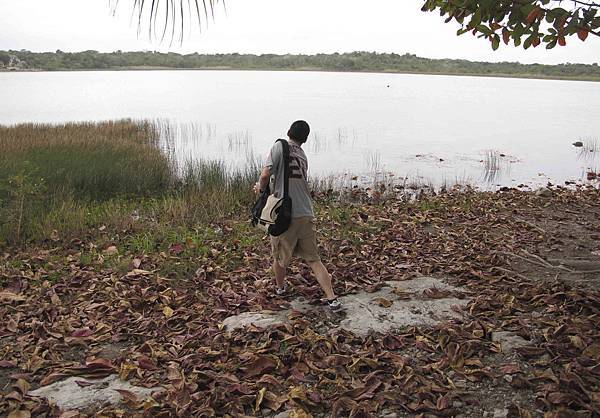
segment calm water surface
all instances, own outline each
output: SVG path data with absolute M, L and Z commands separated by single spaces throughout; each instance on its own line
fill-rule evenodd
M 127 118 L 168 120 L 176 126 L 174 150 L 179 159 L 222 159 L 232 164 L 242 164 L 252 156 L 263 157 L 275 139 L 284 136 L 291 121 L 305 118 L 312 126 L 311 138 L 305 146 L 310 162 L 311 174 L 359 176 L 390 175 L 440 184 L 466 181 L 488 187 L 503 185 L 561 183 L 567 180 L 585 181 L 587 171 L 600 169 L 600 136 L 600 83 L 587 82 L 395 74 L 296 72 L 206 71 L 125 71 L 113 72 L 0 73 L 0 123 L 90 121 Z M 576 149 L 571 143 L 581 139 L 586 147 Z

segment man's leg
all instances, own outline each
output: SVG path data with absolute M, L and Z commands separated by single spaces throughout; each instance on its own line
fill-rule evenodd
M 278 289 L 282 289 L 284 286 L 285 276 L 286 272 L 286 268 L 282 267 L 276 259 L 273 263 L 273 271 L 275 275 L 276 284 Z
M 331 276 L 321 261 L 313 261 L 308 263 L 316 277 L 316 278 L 322 289 L 325 293 L 328 300 L 332 300 L 336 298 L 336 296 L 333 290 Z

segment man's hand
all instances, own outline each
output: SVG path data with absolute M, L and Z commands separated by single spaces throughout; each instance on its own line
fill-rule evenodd
M 270 171 L 270 167 L 264 167 L 262 171 L 258 182 L 254 185 L 253 189 L 256 194 L 259 194 L 262 190 L 266 190 L 269 184 L 270 175 L 271 175 Z

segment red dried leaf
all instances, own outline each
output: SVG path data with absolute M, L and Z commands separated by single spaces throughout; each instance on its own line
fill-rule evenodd
M 500 368 L 500 372 L 503 374 L 511 374 L 520 373 L 521 369 L 519 365 L 517 364 L 509 364 L 505 365 Z
M 115 367 L 112 362 L 108 359 L 101 358 L 97 358 L 86 362 L 84 369 L 90 370 L 103 369 L 115 369 Z
M 12 368 L 16 367 L 16 363 L 12 361 L 4 360 L 0 360 L 0 368 Z
M 95 383 L 82 380 L 78 380 L 74 382 L 80 387 L 86 387 L 95 385 Z
M 552 392 L 547 395 L 547 399 L 550 403 L 555 404 L 565 404 L 569 402 L 570 402 L 571 398 L 570 394 L 559 392 Z
M 264 355 L 263 356 L 259 356 L 246 367 L 246 371 L 245 376 L 246 378 L 258 375 L 263 374 L 268 371 L 274 370 L 277 366 L 277 361 L 273 357 Z
M 175 244 L 173 244 L 169 249 L 170 252 L 176 255 L 182 254 L 185 249 L 185 247 L 183 244 L 179 243 Z
M 66 411 L 60 414 L 59 418 L 78 418 L 81 416 L 79 412 L 74 410 L 70 411 Z
M 40 382 L 40 386 L 45 386 L 53 383 L 63 379 L 69 376 L 69 374 L 62 372 L 52 372 L 43 378 Z
M 144 356 L 141 356 L 137 361 L 140 368 L 146 370 L 155 370 L 158 368 L 157 367 L 153 360 L 148 357 Z
M 87 328 L 83 328 L 75 330 L 71 335 L 71 337 L 86 337 L 90 336 L 95 332 L 93 331 L 86 327 Z

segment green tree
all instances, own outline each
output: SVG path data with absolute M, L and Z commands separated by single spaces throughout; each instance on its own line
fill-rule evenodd
M 486 0 L 426 0 L 422 8 L 423 11 L 439 11 L 441 16 L 446 17 L 446 22 L 457 21 L 461 26 L 457 33 L 459 35 L 470 32 L 491 42 L 492 48 L 497 49 L 502 42 L 509 44 L 512 40 L 515 46 L 522 46 L 526 49 L 531 46 L 535 47 L 543 42 L 549 50 L 557 45 L 565 46 L 567 37 L 575 35 L 582 41 L 586 40 L 589 35 L 600 36 L 600 16 L 597 16 L 600 3 L 592 1 L 564 0 L 502 0 L 498 1 Z

